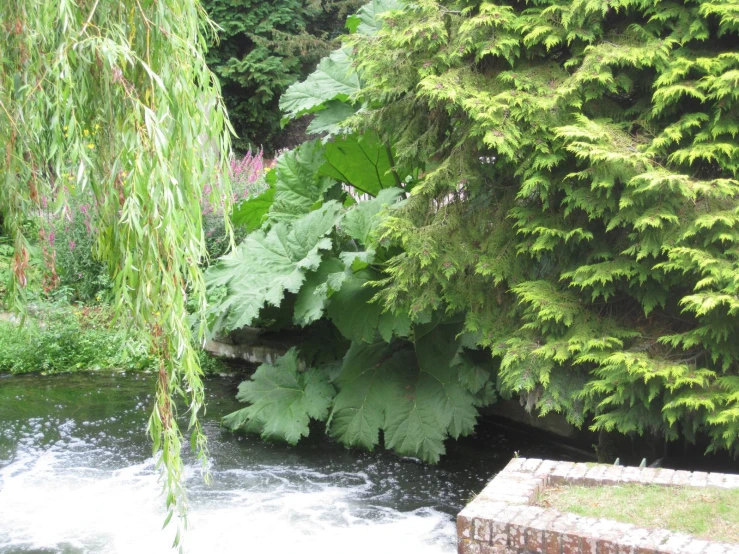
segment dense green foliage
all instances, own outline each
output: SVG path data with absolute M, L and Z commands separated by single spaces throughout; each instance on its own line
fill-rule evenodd
M 235 2 L 231 0 L 206 0 L 202 3 L 210 16 L 221 28 L 219 44 L 210 48 L 207 57 L 208 64 L 220 80 L 227 109 L 239 137 L 234 143 L 236 147 L 244 150 L 264 145 L 269 149 L 279 129 L 280 114 L 275 108 L 280 94 L 300 76 L 303 63 L 300 54 L 301 47 L 315 49 L 322 41 L 305 33 L 306 25 L 317 12 L 300 0 L 256 1 Z M 301 40 L 284 40 L 288 38 L 294 39 L 299 36 Z M 318 58 L 324 53 L 319 50 Z
M 62 302 L 51 304 L 47 303 L 34 304 L 33 316 L 23 325 L 9 319 L 0 318 L 0 373 L 6 372 L 15 374 L 28 373 L 56 374 L 60 373 L 103 370 L 144 371 L 158 371 L 157 362 L 151 355 L 146 341 L 129 323 L 116 319 L 112 309 L 104 304 L 92 306 L 72 305 Z M 228 369 L 221 361 L 203 349 L 198 349 L 199 362 L 204 374 L 224 373 Z
M 205 274 L 213 301 L 209 309 L 209 326 L 216 333 L 252 324 L 311 327 L 311 332 L 299 355 L 308 368 L 302 372 L 295 349 L 273 365 L 265 364 L 240 387 L 239 398 L 251 404 L 223 420 L 231 429 L 244 428 L 268 438 L 295 442 L 309 432 L 309 419 L 325 421 L 329 433 L 347 446 L 373 449 L 380 443 L 381 431 L 386 448 L 434 462 L 444 453 L 444 439 L 471 433 L 480 407 L 494 400 L 490 368 L 480 366 L 465 345 L 461 319 L 443 318 L 433 313 L 409 315 L 386 312 L 373 300 L 375 286 L 382 286 L 382 268 L 393 255 L 394 247 L 382 241 L 378 230 L 386 212 L 399 210 L 404 190 L 395 186 L 414 179 L 409 171 L 392 165 L 392 148 L 371 131 L 360 135 L 347 135 L 333 143 L 308 142 L 278 158 L 276 168 L 267 175 L 270 190 L 237 206 L 233 222 L 257 229 Z
M 366 357 L 374 375 L 353 379 L 351 360 L 365 348 L 381 348 L 358 300 L 395 322 L 404 316 L 411 324 L 390 343 L 412 338 L 425 320 L 460 326 L 459 332 L 445 333 L 489 360 L 498 395 L 518 397 L 534 413 L 562 412 L 571 423 L 603 430 L 692 439 L 697 433 L 709 436 L 711 449 L 739 448 L 739 266 L 739 181 L 735 178 L 739 162 L 739 20 L 736 2 L 635 0 L 613 2 L 538 0 L 529 4 L 421 0 L 403 9 L 375 17 L 385 23 L 358 30 L 302 84 L 289 88 L 281 103 L 291 117 L 313 112 L 331 135 L 377 133 L 409 197 L 382 216 L 380 226 L 356 253 L 338 252 L 339 260 L 353 263 L 340 276 L 326 264 L 336 255 L 336 238 L 327 243 L 326 227 L 315 227 L 305 250 L 294 249 L 290 232 L 306 220 L 273 224 L 268 210 L 265 225 L 238 248 L 244 260 L 263 247 L 286 254 L 275 269 L 286 280 L 270 291 L 232 265 L 223 321 L 233 325 L 248 324 L 264 303 L 290 305 L 282 291 L 298 294 L 294 306 L 309 306 L 295 324 L 311 322 L 328 302 L 328 316 L 355 341 L 333 381 L 339 390 L 331 414 L 340 413 L 344 391 L 363 400 L 348 405 L 356 417 L 372 406 L 363 435 L 329 417 L 329 430 L 346 443 L 373 446 L 377 427 L 384 429 L 385 445 L 433 460 L 448 418 L 423 420 L 418 380 L 404 400 L 419 409 L 398 420 L 380 406 L 403 397 L 372 385 L 401 378 L 409 363 L 377 375 L 394 353 Z M 447 357 L 436 355 L 432 371 L 425 368 L 416 350 L 420 371 L 445 373 L 440 382 L 468 386 L 487 370 L 475 370 L 473 379 L 448 374 Z M 364 202 L 340 215 L 320 179 L 300 181 L 324 197 L 323 212 L 339 219 L 361 210 Z M 298 151 L 292 175 L 317 166 Z M 474 418 L 465 417 L 457 430 L 467 433 Z M 451 413 L 435 403 L 435 414 Z
M 0 321 L 0 372 L 21 373 L 43 372 L 49 374 L 83 370 L 112 369 L 138 370 L 155 369 L 155 361 L 149 354 L 145 343 L 130 335 L 125 326 L 113 320 L 111 310 L 103 308 L 80 308 L 69 306 L 58 306 L 46 309 L 23 328 L 14 323 Z
M 187 305 L 203 311 L 206 297 L 199 263 L 205 252 L 200 201 L 207 183 L 227 176 L 226 165 L 231 151 L 218 84 L 205 63 L 206 38 L 213 30 L 197 0 L 138 0 L 134 3 L 103 0 L 92 2 L 5 0 L 0 3 L 0 28 L 4 32 L 0 64 L 0 194 L 3 227 L 12 240 L 11 296 L 22 311 L 32 247 L 26 221 L 48 207 L 54 212 L 62 211 L 71 193 L 90 192 L 98 226 L 95 254 L 109 268 L 117 313 L 131 318 L 157 362 L 157 399 L 148 425 L 163 478 L 169 515 L 184 514 L 183 464 L 180 455 L 182 436 L 177 424 L 177 399 L 187 403 L 192 445 L 205 465 L 206 444 L 197 419 L 204 398 L 198 357 L 187 320 Z M 230 190 L 225 181 L 219 201 L 230 211 Z

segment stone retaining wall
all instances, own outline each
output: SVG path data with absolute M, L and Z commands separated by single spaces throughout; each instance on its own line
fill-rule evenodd
M 739 545 L 707 541 L 685 534 L 659 529 L 647 529 L 611 520 L 580 516 L 532 505 L 545 486 L 564 484 L 592 486 L 628 483 L 677 486 L 739 488 L 739 475 L 590 464 L 533 459 L 514 458 L 457 517 L 458 554 L 739 554 Z

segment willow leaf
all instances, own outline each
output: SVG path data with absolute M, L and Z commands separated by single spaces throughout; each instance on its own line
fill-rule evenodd
M 231 212 L 227 165 L 230 155 L 229 124 L 221 98 L 220 85 L 205 63 L 205 53 L 213 27 L 198 0 L 156 1 L 124 2 L 109 0 L 86 2 L 47 0 L 3 0 L 0 4 L 0 27 L 4 30 L 0 60 L 0 142 L 5 150 L 0 160 L 0 221 L 13 240 L 14 253 L 11 297 L 22 299 L 29 259 L 28 219 L 63 207 L 75 191 L 95 196 L 89 207 L 95 218 L 95 255 L 109 267 L 116 307 L 122 315 L 128 315 L 160 363 L 155 398 L 148 428 L 158 462 L 169 520 L 184 528 L 187 503 L 184 484 L 185 467 L 179 452 L 184 438 L 178 425 L 178 402 L 183 398 L 188 407 L 191 442 L 201 463 L 206 464 L 206 441 L 197 418 L 205 399 L 201 371 L 190 328 L 186 323 L 189 305 L 202 315 L 207 301 L 199 261 L 207 254 L 200 201 L 211 187 L 213 204 L 226 215 Z

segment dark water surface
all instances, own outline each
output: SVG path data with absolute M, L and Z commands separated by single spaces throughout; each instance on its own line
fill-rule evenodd
M 209 439 L 212 485 L 204 485 L 197 462 L 187 457 L 191 528 L 186 537 L 186 552 L 194 554 L 262 553 L 381 554 L 450 554 L 456 551 L 454 516 L 514 454 L 571 459 L 569 452 L 525 434 L 482 423 L 475 436 L 447 443 L 448 454 L 437 467 L 385 453 L 352 452 L 325 438 L 319 427 L 308 440 L 295 447 L 265 443 L 256 438 L 231 434 L 219 428 L 219 418 L 241 406 L 234 399 L 238 378 L 211 378 L 206 381 L 208 410 L 202 421 Z M 152 401 L 154 375 L 93 373 L 56 376 L 0 376 L 0 554 L 97 553 L 169 553 L 174 529 L 160 530 L 164 519 L 163 502 L 145 428 Z

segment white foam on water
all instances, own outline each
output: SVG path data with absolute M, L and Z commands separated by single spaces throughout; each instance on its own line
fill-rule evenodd
M 222 554 L 256 552 L 283 554 L 299 552 L 329 554 L 448 554 L 455 551 L 455 528 L 449 516 L 428 507 L 405 513 L 374 503 L 369 491 L 372 484 L 366 474 L 345 472 L 325 474 L 305 468 L 271 467 L 266 466 L 241 470 L 213 471 L 213 486 L 204 486 L 196 470 L 189 471 L 190 498 L 189 529 L 185 539 L 185 551 L 190 554 Z M 117 554 L 139 554 L 169 552 L 174 528 L 160 529 L 164 519 L 164 505 L 152 460 L 116 469 L 96 467 L 94 456 L 78 446 L 71 451 L 57 446 L 51 449 L 25 448 L 18 452 L 13 462 L 0 469 L 0 554 L 10 554 L 47 549 L 53 552 Z
M 150 530 L 162 521 L 161 500 L 156 476 L 150 464 L 129 467 L 119 471 L 101 471 L 85 465 L 82 460 L 52 452 L 42 452 L 34 460 L 32 453 L 24 454 L 12 464 L 0 470 L 0 552 L 21 552 L 25 549 L 71 549 L 83 552 L 134 552 L 133 548 L 144 547 L 140 552 L 162 551 L 169 539 L 164 532 L 160 538 Z M 145 537 L 149 540 L 138 542 L 137 537 Z

